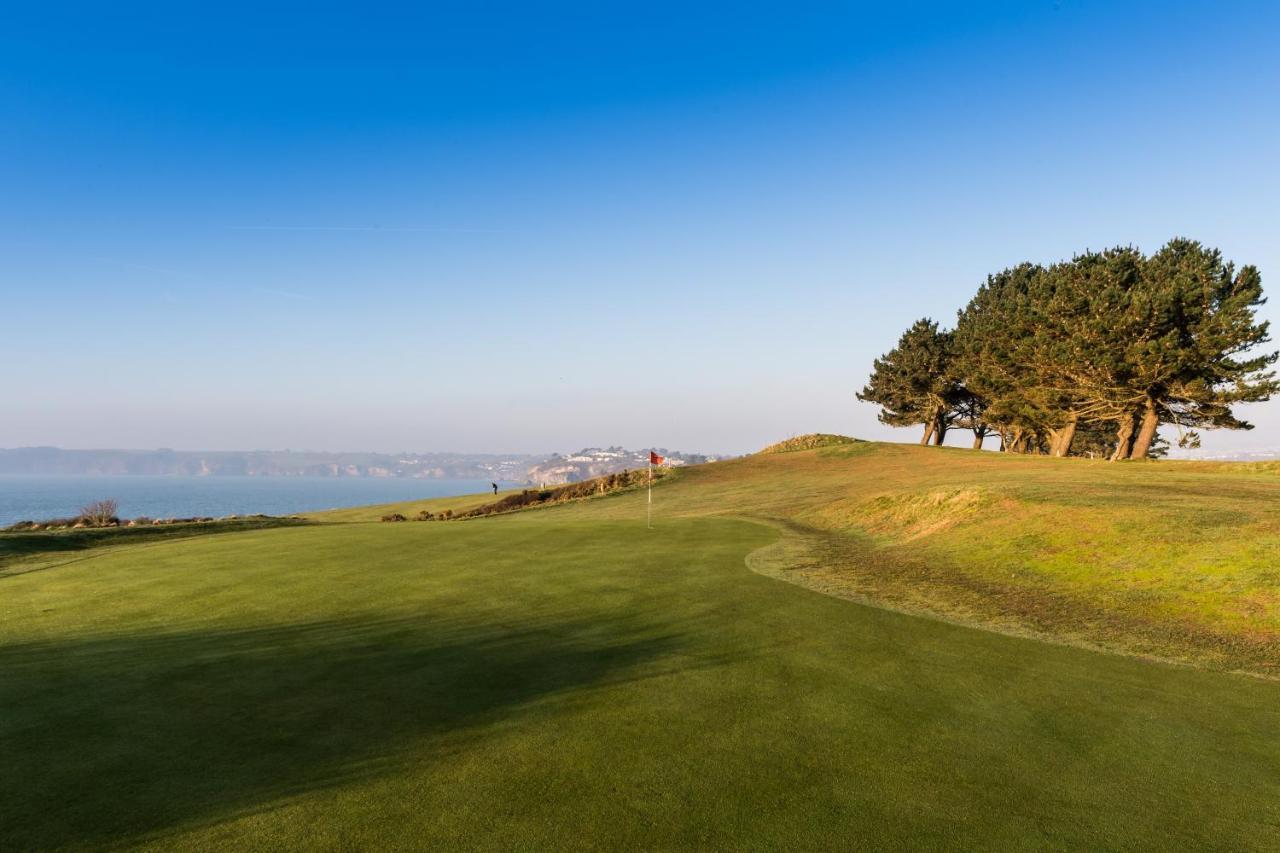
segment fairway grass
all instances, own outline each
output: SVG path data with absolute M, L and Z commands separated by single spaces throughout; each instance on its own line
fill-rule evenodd
M 894 524 L 917 529 L 930 501 L 892 499 L 902 493 L 957 490 L 948 473 L 897 451 L 857 446 L 847 457 L 808 451 L 696 468 L 655 492 L 656 529 L 645 530 L 641 493 L 467 522 L 330 523 L 112 548 L 46 571 L 0 576 L 0 850 L 144 847 L 169 849 L 664 848 L 1276 849 L 1280 829 L 1280 682 L 1046 643 L 856 603 L 749 571 L 745 561 L 772 553 L 780 571 L 821 572 L 811 550 L 814 531 L 846 538 L 867 558 L 965 533 L 977 512 L 921 535 L 900 536 Z M 863 531 L 814 521 L 823 506 L 861 498 L 860 488 L 884 511 Z M 997 469 L 980 487 L 998 503 L 1012 487 L 1054 489 Z M 856 472 L 870 464 L 916 470 L 915 478 L 862 485 Z M 1272 488 L 1271 481 L 1188 471 L 1182 477 L 1218 477 L 1228 491 Z M 1138 490 L 1148 473 L 1103 470 Z M 793 545 L 794 560 L 776 561 L 779 545 Z
M 832 594 L 1009 633 L 1226 670 L 1280 678 L 1280 473 L 1270 466 L 1174 462 L 1122 463 L 976 452 L 966 450 L 860 442 L 852 446 L 751 457 L 689 469 L 654 493 L 659 517 L 737 516 L 769 521 L 790 538 L 792 563 L 770 574 Z M 591 502 L 572 509 L 581 518 L 636 517 L 635 499 Z

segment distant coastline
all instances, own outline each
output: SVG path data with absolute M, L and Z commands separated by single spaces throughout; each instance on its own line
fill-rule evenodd
M 148 475 L 0 474 L 0 527 L 22 521 L 38 521 L 75 516 L 89 502 L 102 499 L 117 499 L 121 518 L 149 517 L 158 519 L 200 516 L 221 517 L 231 515 L 289 515 L 303 512 L 487 492 L 491 478 L 443 479 L 409 479 L 341 477 L 275 477 Z
M 0 475 L 57 476 L 126 476 L 367 478 L 422 480 L 482 480 L 507 483 L 562 484 L 644 465 L 648 451 L 628 450 L 618 447 L 584 449 L 573 454 L 508 454 L 336 452 L 284 450 L 212 451 L 97 449 L 66 449 L 51 447 L 0 448 Z M 718 458 L 655 448 L 675 464 L 694 464 Z
M 208 451 L 97 449 L 78 450 L 47 447 L 0 449 L 0 474 L 69 475 L 151 475 L 293 477 L 368 477 L 424 479 L 480 479 L 523 480 L 524 471 L 543 457 L 516 455 L 436 453 L 424 454 L 388 454 L 363 452 L 269 451 Z

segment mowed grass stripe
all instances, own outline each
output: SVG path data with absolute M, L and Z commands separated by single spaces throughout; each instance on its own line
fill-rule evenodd
M 4 580 L 0 679 L 3 819 L 0 848 L 150 845 L 169 848 L 458 846 L 475 848 L 732 846 L 737 848 L 907 846 L 1274 849 L 1280 824 L 1280 685 L 1243 677 L 1177 668 L 1002 636 L 853 604 L 753 574 L 743 558 L 777 536 L 765 526 L 729 519 L 667 519 L 653 532 L 638 521 L 583 520 L 572 508 L 458 524 L 327 525 L 188 540 Z

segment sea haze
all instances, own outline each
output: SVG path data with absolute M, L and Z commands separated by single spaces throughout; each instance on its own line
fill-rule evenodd
M 118 500 L 120 518 L 147 516 L 152 518 L 257 514 L 284 515 L 308 511 L 484 492 L 490 488 L 490 480 L 468 479 L 415 479 L 339 477 L 274 477 L 98 476 L 0 475 L 0 527 L 22 520 L 38 520 L 73 516 L 89 501 L 107 498 Z

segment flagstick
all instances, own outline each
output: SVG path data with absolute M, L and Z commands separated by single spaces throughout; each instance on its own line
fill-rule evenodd
M 650 457 L 647 468 L 648 478 L 647 513 L 647 528 L 651 529 L 652 497 L 652 454 Z

